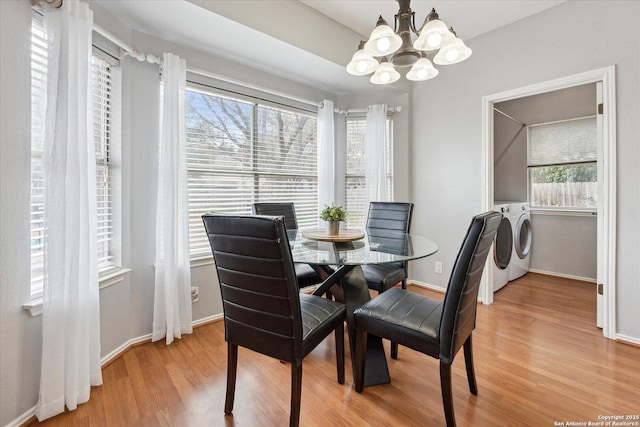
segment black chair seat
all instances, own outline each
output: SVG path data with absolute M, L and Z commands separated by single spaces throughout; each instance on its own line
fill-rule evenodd
M 302 264 L 296 263 L 294 265 L 299 287 L 302 288 L 309 286 L 316 285 L 322 282 L 317 272 L 313 268 L 306 264 Z
M 302 318 L 302 336 L 303 344 L 302 357 L 306 356 L 311 351 L 340 324 L 344 322 L 346 314 L 346 309 L 344 305 L 330 300 L 312 295 L 300 293 L 300 302 Z
M 391 264 L 383 264 L 363 265 L 362 268 L 364 276 L 370 289 L 374 290 L 381 293 L 401 282 L 407 278 L 403 264 L 393 263 Z
M 412 292 L 405 292 L 398 288 L 394 288 L 383 293 L 360 307 L 353 314 L 357 316 L 358 326 L 377 336 L 392 336 L 394 342 L 435 357 L 439 354 L 440 346 L 438 338 L 438 334 L 443 306 L 441 302 L 434 300 Z

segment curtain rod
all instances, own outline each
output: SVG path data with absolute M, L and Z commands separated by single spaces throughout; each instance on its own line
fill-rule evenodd
M 93 30 L 95 31 L 120 48 L 120 56 L 129 56 L 140 61 L 146 61 L 150 63 L 155 63 L 161 65 L 162 61 L 156 56 L 152 54 L 145 54 L 142 52 L 137 50 L 97 24 L 93 23 Z M 42 15 L 42 11 L 37 9 L 37 7 L 46 4 L 56 8 L 62 7 L 63 0 L 31 0 L 31 3 L 34 8 L 34 11 L 40 15 Z
M 352 109 L 342 108 L 336 108 L 335 107 L 334 112 L 340 114 L 344 114 L 346 115 L 352 113 L 358 114 L 359 113 L 366 113 L 368 112 L 368 108 L 361 108 L 357 109 L 351 108 Z M 403 107 L 399 106 L 395 106 L 397 107 L 391 107 L 387 108 L 387 112 L 392 114 L 397 112 L 401 112 Z
M 154 55 L 150 53 L 146 54 L 134 48 L 117 37 L 108 31 L 98 25 L 94 23 L 92 28 L 98 33 L 121 48 L 121 56 L 129 56 L 138 60 L 139 61 L 146 61 L 150 63 L 161 64 L 161 59 Z

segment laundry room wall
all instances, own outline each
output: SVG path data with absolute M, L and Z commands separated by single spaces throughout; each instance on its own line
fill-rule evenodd
M 494 116 L 494 200 L 499 201 L 527 201 L 527 127 L 495 111 Z
M 497 103 L 495 108 L 517 120 L 520 124 L 498 112 L 494 112 L 494 188 L 495 200 L 506 201 L 524 201 L 528 200 L 527 161 L 527 130 L 525 125 L 544 123 L 594 115 L 596 110 L 595 83 L 538 95 Z M 532 209 L 531 220 L 533 235 L 530 270 L 543 273 L 565 276 L 595 282 L 597 275 L 597 217 L 591 213 L 566 211 L 558 212 L 543 211 Z

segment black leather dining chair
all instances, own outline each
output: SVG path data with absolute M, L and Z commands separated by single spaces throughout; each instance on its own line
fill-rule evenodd
M 366 224 L 367 234 L 371 238 L 389 231 L 395 231 L 405 233 L 409 233 L 410 229 L 414 203 L 396 202 L 370 202 L 368 215 Z M 363 273 L 369 288 L 378 292 L 379 294 L 387 290 L 400 283 L 402 288 L 406 290 L 406 280 L 408 276 L 408 262 L 399 262 L 398 263 L 367 265 L 362 266 Z M 398 347 L 397 343 L 391 342 L 391 356 L 394 360 L 398 358 Z
M 455 262 L 443 302 L 438 301 L 406 290 L 395 288 L 383 293 L 355 310 L 354 314 L 356 326 L 356 358 L 355 383 L 357 392 L 363 392 L 366 340 L 369 333 L 406 346 L 440 360 L 440 373 L 442 397 L 447 426 L 455 426 L 455 418 L 452 398 L 451 377 L 451 366 L 459 348 L 464 347 L 465 362 L 469 386 L 472 394 L 477 395 L 477 387 L 473 363 L 472 346 L 472 332 L 475 328 L 478 290 L 486 259 L 502 216 L 496 212 L 489 212 L 474 217 L 468 230 Z
M 205 214 L 203 220 L 213 253 L 223 301 L 225 336 L 228 346 L 227 388 L 224 413 L 231 414 L 234 404 L 238 351 L 240 346 L 291 364 L 291 397 L 290 426 L 299 426 L 301 396 L 302 360 L 309 353 L 332 332 L 335 332 L 337 372 L 338 383 L 344 384 L 344 322 L 346 318 L 346 310 L 343 304 L 316 296 L 300 293 L 297 283 L 283 217 Z
M 253 213 L 260 215 L 284 216 L 284 219 L 287 230 L 297 230 L 298 226 L 294 203 L 292 202 L 258 202 L 253 204 Z M 312 286 L 321 283 L 322 279 L 313 268 L 306 264 L 294 263 L 299 286 L 302 287 Z
M 414 203 L 390 202 L 370 202 L 366 225 L 367 233 L 371 236 L 375 236 L 376 232 L 395 231 L 405 233 L 409 233 L 411 222 Z M 401 263 L 366 265 L 362 267 L 365 278 L 370 289 L 374 290 L 381 293 L 394 286 L 398 283 L 401 283 L 402 288 L 406 290 L 407 268 L 407 262 L 399 262 Z

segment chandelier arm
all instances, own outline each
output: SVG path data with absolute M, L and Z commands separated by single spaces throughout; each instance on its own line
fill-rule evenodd
M 415 24 L 415 12 L 412 11 L 411 15 L 410 26 L 411 31 L 415 34 L 419 36 L 420 34 L 418 30 L 416 29 Z

